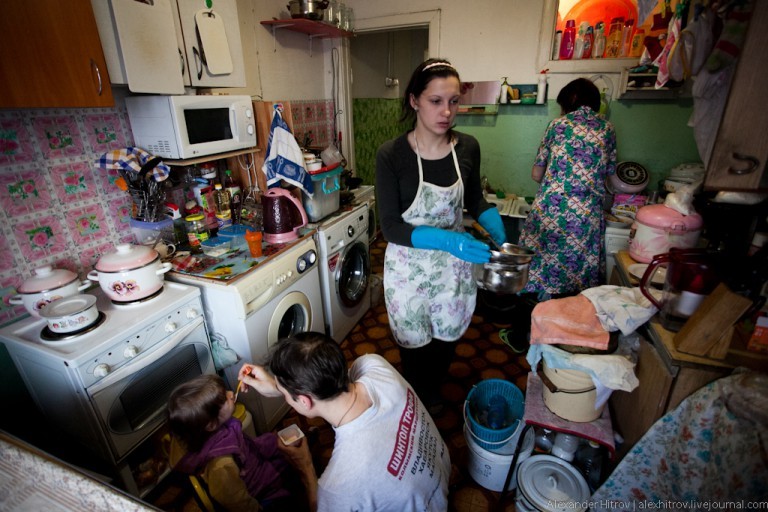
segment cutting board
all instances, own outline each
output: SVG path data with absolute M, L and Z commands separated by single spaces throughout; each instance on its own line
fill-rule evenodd
M 231 74 L 234 68 L 228 43 L 226 31 L 223 19 L 220 14 L 213 10 L 205 9 L 198 11 L 195 15 L 196 28 L 199 40 L 208 70 L 211 75 L 224 75 Z
M 184 94 L 184 87 L 181 61 L 179 54 L 179 45 L 174 31 L 166 29 L 174 26 L 174 12 L 171 5 L 171 0 L 155 0 L 151 3 L 145 3 L 134 0 L 111 0 L 118 41 L 123 58 L 122 62 L 130 91 L 137 93 L 172 94 Z M 169 73 L 168 69 L 178 69 L 179 73 Z

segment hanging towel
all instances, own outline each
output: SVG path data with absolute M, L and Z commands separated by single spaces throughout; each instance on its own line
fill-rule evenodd
M 313 183 L 309 174 L 305 168 L 303 154 L 296 140 L 281 115 L 282 105 L 274 105 L 275 112 L 273 117 L 268 141 L 267 156 L 261 170 L 266 174 L 268 188 L 277 185 L 281 179 L 301 189 L 311 197 L 313 193 Z
M 144 165 L 151 161 L 155 157 L 142 149 L 135 147 L 128 147 L 110 151 L 101 156 L 97 162 L 97 166 L 102 169 L 109 170 L 114 169 L 119 171 L 134 172 L 140 174 Z M 169 166 L 159 161 L 152 170 L 152 177 L 157 182 L 161 182 L 168 178 L 170 171 Z

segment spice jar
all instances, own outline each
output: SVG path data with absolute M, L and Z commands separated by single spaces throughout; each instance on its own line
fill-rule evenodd
M 187 234 L 191 252 L 195 254 L 203 253 L 203 251 L 201 243 L 209 239 L 210 233 L 206 224 L 205 217 L 203 214 L 194 214 L 186 217 L 187 225 Z

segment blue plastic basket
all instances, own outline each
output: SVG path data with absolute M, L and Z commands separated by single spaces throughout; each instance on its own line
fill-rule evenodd
M 480 382 L 471 389 L 465 402 L 464 412 L 465 420 L 469 431 L 480 447 L 489 451 L 497 452 L 509 443 L 515 441 L 515 437 L 519 432 L 524 411 L 524 397 L 522 391 L 512 383 L 501 379 L 488 379 Z M 479 421 L 480 415 L 488 411 L 490 399 L 496 395 L 501 395 L 506 401 L 506 419 L 504 427 L 497 429 L 490 428 Z

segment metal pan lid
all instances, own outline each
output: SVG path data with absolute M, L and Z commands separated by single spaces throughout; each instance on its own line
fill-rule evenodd
M 47 319 L 54 319 L 76 315 L 90 308 L 96 303 L 97 299 L 95 296 L 86 294 L 80 294 L 71 296 L 53 301 L 44 308 L 40 310 L 40 316 Z
M 544 511 L 553 511 L 567 509 L 577 511 L 585 510 L 586 503 L 590 496 L 589 488 L 585 479 L 575 467 L 562 459 L 551 455 L 534 455 L 523 461 L 518 468 L 517 478 L 518 488 L 525 498 L 539 510 Z

